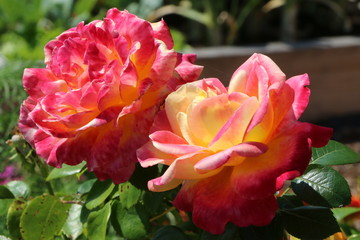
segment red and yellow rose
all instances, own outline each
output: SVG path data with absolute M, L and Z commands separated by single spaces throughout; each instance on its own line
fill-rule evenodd
M 46 68 L 26 69 L 23 78 L 23 84 L 29 96 L 22 105 L 19 128 L 26 140 L 32 144 L 38 154 L 52 166 L 59 167 L 64 163 L 74 165 L 86 160 L 89 171 L 94 171 L 98 178 L 102 180 L 110 178 L 116 183 L 124 182 L 130 178 L 137 160 L 135 150 L 145 143 L 155 114 L 167 95 L 180 84 L 197 80 L 202 68 L 192 64 L 195 59 L 194 55 L 183 55 L 173 50 L 173 43 L 169 30 L 163 21 L 152 24 L 125 11 L 110 9 L 103 21 L 98 20 L 85 25 L 81 23 L 77 26 L 66 31 L 45 46 L 45 58 Z
M 148 181 L 149 189 L 153 191 L 165 191 L 183 184 L 173 203 L 179 209 L 192 212 L 193 222 L 198 226 L 214 234 L 222 233 L 227 222 L 231 222 L 242 227 L 251 225 L 260 226 L 269 224 L 273 218 L 278 207 L 274 194 L 283 186 L 284 181 L 300 176 L 308 165 L 311 155 L 311 147 L 322 147 L 327 143 L 333 133 L 330 129 L 298 121 L 308 104 L 310 91 L 307 87 L 309 80 L 307 75 L 296 76 L 287 80 L 284 74 L 272 60 L 262 54 L 255 54 L 233 73 L 228 89 L 217 79 L 205 79 L 184 85 L 167 97 L 164 108 L 156 117 L 150 136 L 150 141 L 138 150 L 138 159 L 143 167 L 161 164 L 169 166 L 161 177 Z

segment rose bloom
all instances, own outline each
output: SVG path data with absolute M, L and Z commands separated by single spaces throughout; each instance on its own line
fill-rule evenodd
M 49 164 L 56 167 L 61 167 L 63 163 L 75 165 L 85 160 L 89 170 L 94 172 L 101 181 L 110 178 L 116 183 L 124 182 L 130 178 L 137 162 L 136 149 L 145 143 L 155 114 L 167 95 L 175 89 L 177 85 L 196 80 L 203 68 L 192 64 L 196 55 L 183 55 L 173 50 L 173 41 L 168 28 L 163 21 L 152 24 L 125 11 L 110 9 L 103 21 L 97 20 L 86 25 L 82 23 L 66 31 L 45 46 L 45 58 L 46 68 L 34 69 L 25 69 L 23 79 L 23 85 L 29 96 L 22 105 L 19 123 L 19 128 L 24 137 Z
M 332 133 L 330 129 L 298 121 L 308 103 L 310 91 L 307 87 L 309 80 L 307 75 L 296 76 L 286 80 L 285 75 L 271 59 L 261 54 L 253 54 L 233 75 L 227 89 L 218 79 L 210 78 L 183 85 L 167 97 L 164 108 L 156 117 L 150 136 L 150 141 L 138 150 L 138 159 L 143 167 L 161 164 L 169 166 L 161 177 L 149 181 L 148 186 L 151 191 L 165 191 L 183 184 L 173 203 L 179 209 L 192 212 L 193 223 L 198 226 L 214 234 L 222 233 L 227 222 L 231 222 L 243 228 L 250 225 L 261 226 L 269 224 L 278 209 L 275 193 L 282 188 L 284 181 L 300 176 L 307 167 L 311 156 L 311 147 L 321 147 L 328 143 Z

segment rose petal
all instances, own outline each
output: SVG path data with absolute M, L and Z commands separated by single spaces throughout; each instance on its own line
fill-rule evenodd
M 219 234 L 223 232 L 226 224 L 232 222 L 241 227 L 250 226 L 248 225 L 263 226 L 269 224 L 275 215 L 277 207 L 277 203 L 274 196 L 268 196 L 263 198 L 251 200 L 244 198 L 232 188 L 233 185 L 231 168 L 225 168 L 219 174 L 196 182 L 186 182 L 177 195 L 173 203 L 178 208 L 185 211 L 192 211 L 192 216 L 194 224 L 214 234 Z
M 244 157 L 243 160 L 246 158 L 258 157 L 266 152 L 268 148 L 265 144 L 254 142 L 245 142 L 226 149 L 226 150 L 213 154 L 201 160 L 194 165 L 195 170 L 200 173 L 205 173 L 209 171 L 214 170 L 224 165 L 229 165 L 228 162 L 231 158 Z M 237 160 L 236 162 L 237 166 L 239 163 Z M 247 160 L 250 161 L 252 160 Z
M 179 137 L 171 132 L 167 131 L 158 131 L 153 133 L 149 136 L 152 141 L 154 146 L 161 151 L 167 154 L 180 155 L 187 154 L 203 150 L 205 148 L 198 146 L 190 145 L 189 146 L 185 140 Z
M 187 84 L 180 87 L 177 91 L 172 93 L 166 98 L 165 109 L 167 116 L 169 122 L 175 134 L 181 135 L 181 130 L 177 118 L 177 113 L 182 112 L 186 113 L 188 107 L 195 99 L 204 98 L 206 97 L 206 92 L 197 87 L 190 84 Z
M 28 68 L 24 70 L 23 79 L 23 84 L 25 89 L 29 95 L 35 98 L 39 98 L 49 94 L 52 94 L 56 92 L 64 92 L 68 91 L 68 87 L 66 81 L 57 79 L 52 73 L 52 72 L 47 69 L 32 69 Z
M 214 151 L 218 151 L 224 149 L 225 149 L 238 144 L 242 142 L 245 133 L 252 118 L 258 107 L 258 101 L 254 96 L 245 100 L 242 99 L 237 101 L 243 101 L 240 106 L 218 132 L 212 141 L 209 145 L 210 149 Z M 234 94 L 229 95 L 229 100 L 230 97 L 236 93 L 232 93 Z
M 175 156 L 164 153 L 153 146 L 152 142 L 149 142 L 147 143 L 137 150 L 137 156 L 138 160 L 142 167 L 147 167 L 152 166 L 159 163 L 166 164 L 170 165 L 173 161 L 175 158 Z
M 162 183 L 162 178 L 160 177 L 158 178 L 153 179 L 148 182 L 148 186 L 149 190 L 153 191 L 154 192 L 161 192 L 169 190 L 175 188 L 179 185 L 181 184 L 182 180 L 176 179 L 174 179 L 170 182 L 166 184 Z
M 234 113 L 239 107 L 241 103 L 234 101 L 229 100 L 228 95 L 224 94 L 204 99 L 198 103 L 194 102 L 190 106 L 187 111 L 188 121 L 189 127 L 194 136 L 198 137 L 197 142 L 202 143 L 198 145 L 204 146 L 208 146 L 212 141 L 218 132 L 227 121 Z
M 302 115 L 308 104 L 309 99 L 310 95 L 310 89 L 307 87 L 310 83 L 307 73 L 302 75 L 293 77 L 287 80 L 286 83 L 287 84 L 294 90 L 295 96 L 294 98 L 293 109 L 296 119 L 299 119 L 301 115 Z
M 295 170 L 301 174 L 304 172 L 310 160 L 311 154 L 311 149 L 308 142 L 307 131 L 303 131 L 303 127 L 300 123 L 292 127 L 292 129 L 269 142 L 267 152 L 255 158 L 247 159 L 235 168 L 234 173 L 234 180 L 237 186 L 236 191 L 242 193 L 243 197 L 252 199 L 261 197 L 276 193 L 276 181 L 277 177 L 287 172 Z
M 173 48 L 174 44 L 172 37 L 171 39 L 171 34 L 168 27 L 163 19 L 162 18 L 159 22 L 153 23 L 152 22 L 152 26 L 154 33 L 154 37 L 157 39 L 159 39 L 165 43 L 168 49 L 169 49 Z

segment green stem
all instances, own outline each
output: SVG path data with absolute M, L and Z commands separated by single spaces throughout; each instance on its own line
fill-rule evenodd
M 232 30 L 227 39 L 227 44 L 230 45 L 234 43 L 236 36 L 236 35 L 243 25 L 248 16 L 254 11 L 257 6 L 261 4 L 261 1 L 259 0 L 249 0 L 251 1 L 247 1 L 245 5 L 240 12 L 236 18 L 236 21 L 235 26 L 232 27 Z
M 173 206 L 167 209 L 162 213 L 150 219 L 149 222 L 152 222 L 158 219 L 163 216 L 169 212 L 170 212 L 176 209 L 177 208 Z
M 287 192 L 291 190 L 291 187 L 290 186 L 288 187 L 281 193 L 279 197 L 281 197 L 287 193 Z
M 34 161 L 35 163 L 38 167 L 40 171 L 40 173 L 43 178 L 45 182 L 45 184 L 48 190 L 49 194 L 54 195 L 55 195 L 53 188 L 50 182 L 46 181 L 47 176 L 49 175 L 49 171 L 48 167 L 38 156 L 34 156 Z

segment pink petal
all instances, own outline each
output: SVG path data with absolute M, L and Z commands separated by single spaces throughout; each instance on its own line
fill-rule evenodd
M 178 90 L 168 95 L 165 102 L 165 109 L 167 118 L 172 130 L 176 135 L 181 136 L 182 132 L 178 117 L 179 113 L 186 113 L 190 104 L 194 101 L 194 99 L 200 95 L 205 96 L 206 94 L 202 89 L 197 87 L 192 84 L 186 84 L 181 86 Z
M 26 141 L 27 141 L 34 147 L 35 142 L 44 138 L 46 135 L 37 139 L 36 137 L 39 133 L 39 129 L 31 118 L 30 119 L 29 113 L 36 107 L 36 103 L 33 99 L 29 97 L 23 103 L 20 108 L 20 113 L 19 122 L 18 124 L 19 130 L 24 137 Z
M 49 136 L 35 143 L 36 153 L 40 156 L 45 159 L 48 164 L 55 167 L 61 167 L 63 162 L 58 160 L 56 152 L 60 145 L 64 143 L 67 140 L 53 137 Z
M 153 179 L 148 182 L 148 186 L 149 190 L 156 192 L 161 192 L 169 190 L 175 188 L 179 185 L 181 184 L 182 180 L 176 179 L 174 179 L 170 182 L 166 184 L 164 184 L 162 183 L 162 179 L 160 176 L 159 178 Z
M 172 49 L 174 45 L 169 28 L 168 27 L 163 19 L 162 18 L 159 22 L 151 24 L 154 32 L 153 33 L 155 38 L 158 39 L 159 39 L 165 43 L 168 49 Z
M 66 127 L 74 129 L 77 128 L 82 128 L 90 123 L 98 114 L 98 112 L 96 111 L 84 111 L 78 113 L 69 115 L 65 117 L 60 118 L 59 121 L 60 122 L 66 126 Z M 95 126 L 93 123 L 92 126 Z
M 219 79 L 215 78 L 207 78 L 198 81 L 192 82 L 191 85 L 193 85 L 202 89 L 206 92 L 213 92 L 217 94 L 215 95 L 221 95 L 219 94 L 227 93 L 227 89 L 225 88 L 223 84 Z
M 247 78 L 247 73 L 242 69 L 238 69 L 232 76 L 230 81 L 229 84 L 228 90 L 229 94 L 236 92 L 243 93 L 245 93 Z
M 134 101 L 139 97 L 138 93 L 136 89 L 137 82 L 139 78 L 137 70 L 134 64 L 134 63 L 129 60 L 130 61 L 127 61 L 123 67 L 123 70 L 120 76 L 119 90 L 120 94 L 122 100 L 125 101 L 125 104 L 129 104 Z
M 170 165 L 173 161 L 175 158 L 175 156 L 167 154 L 155 148 L 152 142 L 148 142 L 136 151 L 137 155 L 137 158 L 142 167 L 147 167 L 152 166 L 159 163 L 163 164 L 167 164 Z
M 167 131 L 172 131 L 172 129 L 167 117 L 166 112 L 165 110 L 160 110 L 156 115 L 152 126 L 150 132 L 151 133 L 162 130 Z
M 193 166 L 197 162 L 210 154 L 205 152 L 201 152 L 199 153 L 192 153 L 178 158 L 173 161 L 162 176 L 156 179 L 156 185 L 166 187 L 166 185 L 171 185 L 177 179 L 197 179 L 206 178 L 217 174 L 221 169 L 207 173 L 202 174 L 195 171 Z
M 246 130 L 252 118 L 258 107 L 258 103 L 255 97 L 250 97 L 252 98 L 239 99 L 236 101 L 243 102 L 240 106 L 223 126 L 219 131 L 212 141 L 209 146 L 211 150 L 217 151 L 223 149 L 236 145 L 239 143 L 243 142 L 243 138 Z M 233 92 L 229 97 L 235 95 L 239 95 Z
M 66 81 L 57 79 L 52 73 L 52 72 L 47 69 L 29 69 L 29 68 L 24 70 L 23 81 L 24 88 L 31 97 L 39 98 L 44 96 L 48 94 L 52 94 L 56 92 L 64 92 L 68 91 L 68 87 Z
M 208 146 L 222 127 L 231 117 L 234 113 L 239 107 L 241 103 L 234 101 L 230 101 L 227 94 L 223 94 L 207 98 L 206 98 L 187 110 L 188 121 L 189 127 L 193 135 L 197 137 L 202 146 Z
M 308 104 L 310 95 L 310 89 L 307 87 L 310 83 L 307 73 L 302 75 L 293 77 L 287 80 L 286 83 L 287 84 L 294 90 L 295 94 L 293 106 L 293 109 L 295 116 L 296 119 L 299 119 L 301 115 L 302 115 Z
M 150 23 L 146 21 L 141 19 L 136 16 L 125 11 L 119 11 L 118 9 L 112 8 L 107 13 L 106 18 L 112 19 L 115 24 L 114 28 L 117 30 L 120 35 L 125 37 L 131 45 L 135 45 L 138 41 L 141 47 L 134 55 L 132 59 L 136 66 L 146 66 L 153 53 L 155 45 L 154 44 L 154 40 L 153 31 Z
M 286 80 L 285 75 L 281 70 L 274 62 L 273 60 L 266 56 L 262 54 L 255 53 L 243 64 L 238 68 L 244 70 L 248 73 L 261 66 L 264 68 L 268 75 L 269 79 L 269 85 L 271 85 L 277 82 L 281 82 Z
M 176 71 L 177 57 L 178 53 L 177 53 L 172 49 L 168 49 L 164 44 L 159 42 L 156 46 L 156 54 L 151 70 L 149 77 L 150 79 L 155 80 L 155 79 L 158 81 L 153 81 L 154 86 L 153 84 L 152 88 L 157 89 L 161 88 L 165 86 L 175 84 L 177 87 L 180 83 L 178 78 L 172 79 L 174 67 Z
M 88 65 L 88 72 L 90 80 L 102 78 L 105 74 L 107 63 L 108 65 L 108 60 L 107 58 L 99 48 L 101 46 L 99 46 L 94 42 L 90 42 L 87 47 L 85 55 L 83 59 L 84 63 Z
M 271 135 L 283 130 L 283 128 L 292 128 L 294 123 L 295 119 L 292 109 L 292 104 L 294 100 L 294 90 L 289 86 L 283 82 L 279 82 L 270 86 L 268 97 L 264 98 L 257 112 L 255 113 L 253 118 L 250 123 L 245 137 L 245 141 L 257 141 L 262 142 L 267 140 Z M 286 125 L 281 125 L 283 123 Z
M 193 166 L 197 172 L 202 173 L 217 169 L 224 165 L 227 165 L 227 162 L 233 157 L 243 157 L 248 158 L 257 157 L 263 154 L 267 151 L 268 147 L 264 144 L 256 142 L 245 142 L 247 143 L 242 143 L 232 147 L 225 150 L 211 155 L 201 160 Z M 246 161 L 251 161 L 250 159 Z
M 49 120 L 45 120 L 47 119 L 51 119 L 51 116 L 43 110 L 40 104 L 38 104 L 29 114 L 30 119 L 43 131 L 50 135 L 57 135 L 57 137 L 68 137 L 73 135 L 72 130 L 73 129 L 70 129 L 62 123 L 56 120 L 53 121 Z
M 109 67 L 105 77 L 105 82 L 103 81 L 97 80 L 99 81 L 94 81 L 92 82 L 100 87 L 100 88 L 97 95 L 97 99 L 96 101 L 98 105 L 98 107 L 100 111 L 104 111 L 109 108 L 111 107 L 120 106 L 124 105 L 124 102 L 121 96 L 120 91 L 119 85 L 120 83 L 120 76 L 119 63 L 118 61 L 114 61 L 107 67 Z
M 99 92 L 99 90 L 101 87 L 101 86 L 98 82 L 94 81 L 87 83 L 82 90 L 82 95 L 79 103 L 80 107 L 88 109 L 96 109 L 98 106 L 97 100 Z
M 54 74 L 59 78 L 64 79 L 71 88 L 79 88 L 89 80 L 83 74 L 85 70 L 86 66 L 84 66 L 84 56 L 86 49 L 87 44 L 85 39 L 75 38 L 65 39 L 62 46 L 53 50 L 53 55 L 49 64 L 49 66 Z
M 158 131 L 153 133 L 149 136 L 152 141 L 154 146 L 161 151 L 167 154 L 180 155 L 186 154 L 203 150 L 205 148 L 198 146 L 190 145 L 182 138 L 168 131 Z
M 198 79 L 203 69 L 203 67 L 198 65 L 194 65 L 195 59 L 196 59 L 196 55 L 192 54 L 182 54 L 184 55 L 180 55 L 182 60 L 178 59 L 178 62 L 180 62 L 175 69 L 175 71 L 179 74 L 181 79 L 183 80 L 182 84 L 188 82 L 192 82 Z
M 284 184 L 285 181 L 295 179 L 295 178 L 300 176 L 301 174 L 300 172 L 296 170 L 291 170 L 293 171 L 289 171 L 282 174 L 278 177 L 277 176 L 276 183 L 276 189 L 279 190 L 282 188 L 283 188 Z

